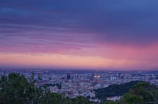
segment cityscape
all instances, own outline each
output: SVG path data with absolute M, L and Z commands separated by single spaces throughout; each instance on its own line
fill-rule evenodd
M 119 71 L 108 71 L 88 70 L 74 70 L 76 71 L 70 70 L 35 70 L 33 71 L 29 69 L 22 69 L 24 70 L 16 69 L 12 69 L 14 70 L 8 69 L 8 70 L 3 68 L 3 69 L 0 70 L 2 75 L 5 73 L 7 76 L 10 73 L 18 73 L 16 72 L 23 74 L 28 78 L 30 77 L 33 72 L 35 75 L 34 80 L 36 81 L 35 85 L 38 86 L 42 87 L 47 86 L 48 90 L 49 88 L 51 92 L 56 93 L 65 94 L 65 98 L 67 96 L 71 98 L 75 98 L 78 96 L 82 96 L 86 98 L 88 98 L 89 101 L 101 103 L 101 99 L 97 98 L 96 95 L 95 90 L 105 88 L 109 86 L 110 85 L 118 85 L 126 83 L 133 81 L 143 81 L 148 82 L 152 85 L 153 84 L 157 86 L 158 88 L 158 71 L 133 71 L 129 72 Z M 106 99 L 113 101 L 119 100 L 122 96 L 110 96 Z M 38 76 L 41 75 L 41 79 L 39 81 Z
M 78 0 L 0 0 L 0 104 L 158 104 L 158 0 Z

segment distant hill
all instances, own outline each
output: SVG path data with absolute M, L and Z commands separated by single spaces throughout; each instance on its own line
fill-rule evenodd
M 129 88 L 130 89 L 135 85 L 143 81 L 132 81 L 127 83 L 116 85 L 118 84 L 110 85 L 108 87 L 100 89 L 94 90 L 96 94 L 96 98 L 103 99 L 101 100 L 106 100 L 107 97 L 117 96 L 121 96 L 125 93 L 129 92 Z

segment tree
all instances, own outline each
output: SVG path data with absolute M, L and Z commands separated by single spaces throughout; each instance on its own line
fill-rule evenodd
M 155 85 L 151 85 L 147 82 L 142 82 L 140 83 L 139 83 L 133 87 L 134 88 L 130 90 L 129 93 L 124 94 L 121 100 L 120 101 L 120 102 L 128 104 L 134 104 L 132 103 L 137 104 L 150 103 L 154 103 L 157 104 L 158 102 L 158 96 L 155 95 L 158 95 L 158 87 L 157 89 Z
M 133 88 L 129 90 L 129 92 L 124 94 L 120 100 L 115 102 L 110 101 L 106 101 L 105 104 L 158 104 L 158 89 L 155 85 L 151 85 L 147 82 L 141 82 L 133 86 Z
M 81 96 L 77 96 L 74 101 L 74 104 L 90 104 L 90 101 L 85 98 Z
M 112 101 L 107 101 L 103 104 L 116 104 L 116 102 Z
M 52 104 L 56 103 L 57 104 L 61 98 L 62 98 L 60 94 L 51 93 L 49 89 L 44 89 L 43 91 L 41 87 L 39 87 L 35 86 L 34 73 L 27 79 L 23 74 L 16 73 L 12 73 L 7 76 L 3 75 L 2 74 L 0 81 L 0 88 L 1 86 L 0 95 L 0 104 L 49 104 L 53 103 Z
M 1 76 L 0 83 L 0 104 L 90 104 L 90 102 L 86 99 L 85 98 L 80 96 L 76 98 L 72 99 L 68 97 L 65 98 L 64 94 L 53 93 L 49 90 L 51 89 L 43 88 L 35 86 L 34 73 L 28 78 L 26 78 L 23 74 L 15 73 L 10 73 L 8 76 L 4 75 Z M 39 74 L 39 80 L 41 76 Z
M 128 93 L 129 92 L 129 88 L 130 89 L 135 85 L 141 82 L 142 81 L 132 81 L 127 83 L 116 85 L 118 84 L 110 85 L 108 87 L 95 90 L 94 89 L 97 98 L 102 99 L 100 100 L 104 101 L 108 98 L 107 97 L 119 96 L 123 96 L 124 93 Z

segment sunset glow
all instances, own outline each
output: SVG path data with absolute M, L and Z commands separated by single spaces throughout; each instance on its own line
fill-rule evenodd
M 109 70 L 149 70 L 158 67 L 158 18 L 158 10 L 157 5 L 158 1 L 154 0 L 149 2 L 145 0 L 142 2 L 134 0 L 127 2 L 122 0 L 118 1 L 109 1 L 103 0 L 99 1 L 95 0 L 77 1 L 71 0 L 67 1 L 53 0 L 44 1 L 40 0 L 36 1 L 26 0 L 28 1 L 17 0 L 17 2 L 10 0 L 9 1 L 1 0 L 0 3 L 0 68 L 7 67 L 18 67 L 23 68 L 27 67 L 31 68 L 47 68 L 86 69 Z

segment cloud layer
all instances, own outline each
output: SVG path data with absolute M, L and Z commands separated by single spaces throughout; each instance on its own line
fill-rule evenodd
M 147 1 L 149 0 L 134 0 L 130 1 L 120 0 L 107 1 L 103 0 L 95 1 L 97 0 L 78 0 L 80 1 L 68 0 L 64 1 L 60 0 L 49 0 L 45 1 L 41 0 L 36 1 L 28 0 L 27 1 L 21 0 L 0 0 L 0 53 L 9 53 L 16 54 L 14 53 L 36 54 L 54 54 L 69 55 L 89 57 L 95 56 L 96 57 L 101 57 L 107 59 L 118 60 L 122 60 L 151 61 L 158 62 L 158 56 L 157 54 L 158 50 L 157 46 L 158 46 L 158 6 L 157 8 L 158 0 Z

